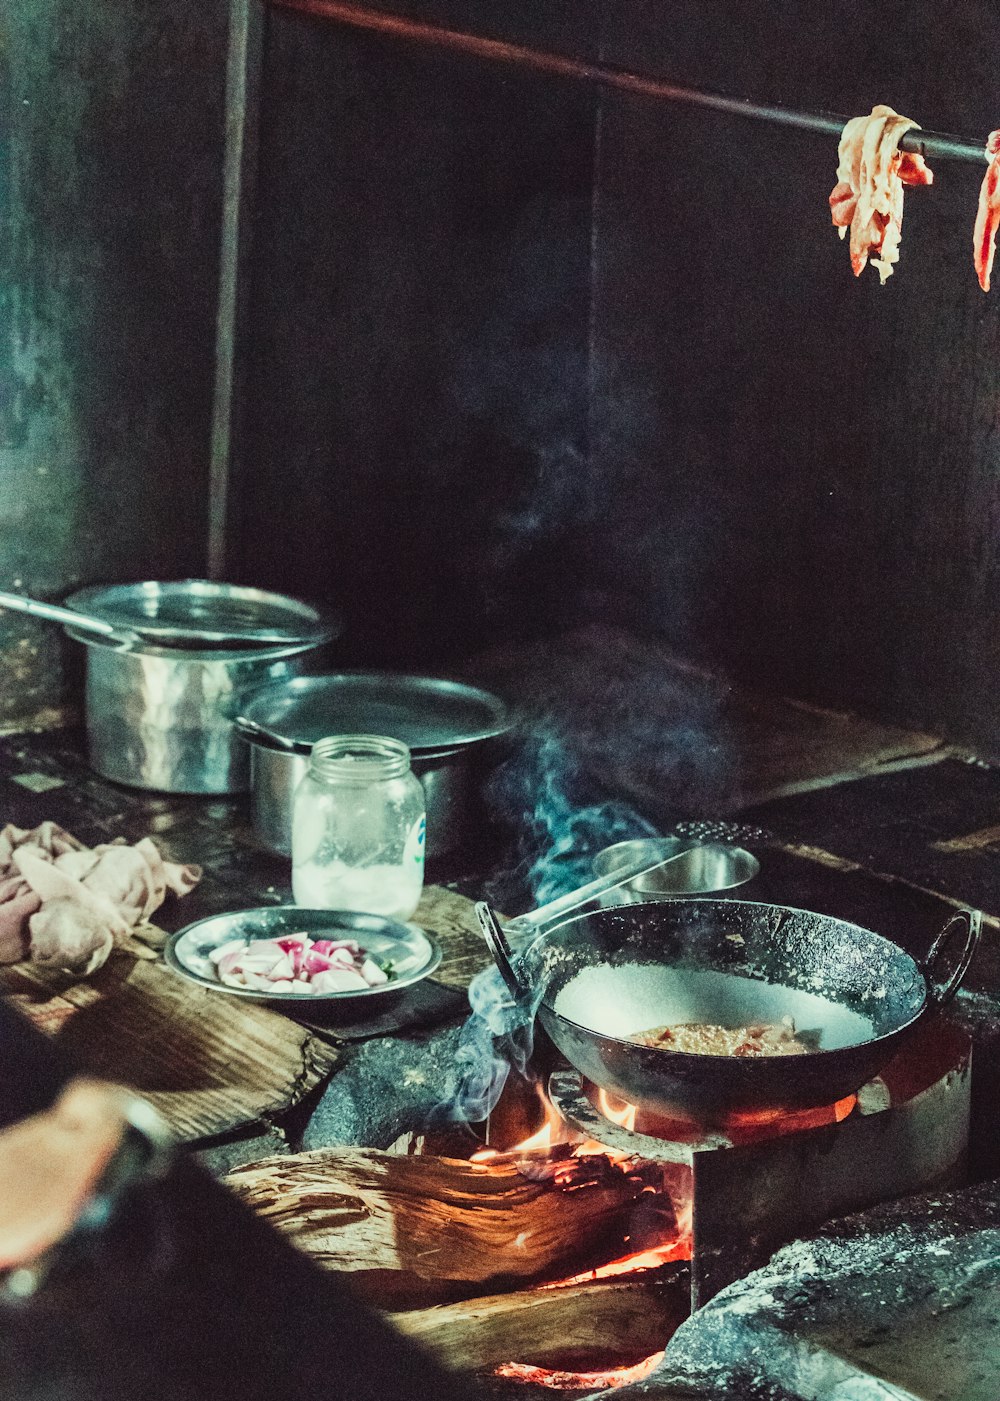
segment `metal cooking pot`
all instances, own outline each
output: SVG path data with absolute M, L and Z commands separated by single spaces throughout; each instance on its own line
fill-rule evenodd
M 133 622 L 145 628 L 160 628 L 172 645 L 102 639 L 67 626 L 67 635 L 86 646 L 86 721 L 90 764 L 103 777 L 134 787 L 172 793 L 219 794 L 246 791 L 250 782 L 249 755 L 232 724 L 247 695 L 270 683 L 289 680 L 314 666 L 324 643 L 338 631 L 335 621 L 300 601 L 250 588 L 204 581 L 182 581 L 89 588 L 71 596 L 66 603 L 127 628 Z M 291 644 L 266 646 L 247 642 L 284 621 L 304 639 Z
M 427 816 L 426 851 L 431 858 L 451 850 L 467 837 L 482 770 L 492 757 L 491 742 L 511 728 L 504 701 L 491 693 L 455 680 L 395 673 L 353 671 L 324 676 L 304 677 L 271 687 L 250 698 L 235 725 L 250 747 L 252 820 L 257 838 L 268 848 L 287 857 L 291 851 L 292 796 L 306 769 L 311 746 L 318 738 L 345 733 L 385 734 L 402 741 L 410 747 L 412 768 L 424 787 Z
M 474 779 L 474 757 L 471 750 L 454 749 L 440 753 L 411 754 L 411 768 L 423 786 L 427 816 L 426 849 L 428 856 L 437 856 L 455 848 L 466 833 L 466 822 L 476 786 Z M 251 814 L 255 835 L 269 849 L 280 855 L 290 856 L 292 804 L 295 789 L 308 768 L 308 754 L 269 746 L 243 731 L 250 745 Z
M 981 915 L 968 909 L 951 917 L 921 964 L 888 939 L 844 921 L 788 907 L 731 900 L 691 899 L 598 910 L 552 926 L 516 956 L 488 905 L 476 909 L 496 963 L 515 997 L 537 1008 L 537 1018 L 571 1064 L 595 1084 L 620 1099 L 663 1113 L 715 1124 L 734 1111 L 763 1108 L 792 1110 L 831 1104 L 855 1092 L 887 1063 L 921 1021 L 955 995 L 979 942 Z M 679 1052 L 628 1040 L 635 1033 L 668 1024 L 701 1023 L 733 1027 L 778 1021 L 790 1015 L 803 1039 L 818 1038 L 818 1049 L 795 1055 L 744 1058 Z M 965 928 L 963 948 L 943 986 L 937 983 L 939 961 L 957 930 Z

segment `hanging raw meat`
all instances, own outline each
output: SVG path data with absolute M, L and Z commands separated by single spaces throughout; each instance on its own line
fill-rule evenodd
M 839 146 L 838 182 L 829 198 L 833 222 L 843 239 L 850 228 L 850 257 L 855 276 L 860 275 L 870 258 L 878 273 L 884 285 L 898 259 L 903 206 L 903 185 L 931 185 L 934 176 L 921 155 L 899 151 L 899 143 L 905 133 L 920 127 L 884 104 L 875 106 L 869 116 L 854 118 L 845 125 Z
M 995 252 L 995 243 L 997 228 L 1000 223 L 1000 129 L 991 133 L 986 144 L 985 154 L 989 164 L 981 186 L 974 232 L 974 264 L 980 284 L 984 292 L 989 292 L 990 278 Z

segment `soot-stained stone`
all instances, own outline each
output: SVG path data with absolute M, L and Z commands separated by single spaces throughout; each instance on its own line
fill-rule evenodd
M 454 1098 L 457 1080 L 455 1060 L 460 1027 L 450 1027 L 445 1031 L 414 1038 L 382 1037 L 363 1043 L 336 1072 L 303 1133 L 303 1146 L 306 1150 L 335 1146 L 387 1147 L 404 1132 L 424 1129 Z
M 677 1331 L 659 1368 L 646 1381 L 618 1392 L 621 1401 L 672 1396 L 675 1388 L 713 1398 L 740 1396 L 745 1401 L 824 1396 L 843 1401 L 884 1401 L 918 1395 L 932 1401 L 995 1401 L 1000 1357 L 1000 1188 L 993 1182 L 948 1194 L 912 1197 L 834 1222 L 814 1239 L 796 1242 L 778 1252 L 767 1266 L 725 1290 Z

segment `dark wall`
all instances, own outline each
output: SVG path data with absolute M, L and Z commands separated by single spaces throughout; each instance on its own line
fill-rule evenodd
M 766 686 L 1000 747 L 993 693 L 998 666 L 998 296 L 979 292 L 969 258 L 979 167 L 939 161 L 933 188 L 908 192 L 901 264 L 884 289 L 871 271 L 855 282 L 825 209 L 836 158 L 833 139 L 606 93 L 582 83 L 485 63 L 271 8 L 266 38 L 259 184 L 244 356 L 247 384 L 240 520 L 231 540 L 234 573 L 336 600 L 347 612 L 346 659 L 399 664 L 455 659 L 500 636 L 545 632 L 581 616 L 619 617 Z M 55 598 L 82 582 L 200 572 L 204 568 L 226 34 L 223 7 L 0 0 L 0 584 Z M 856 113 L 883 99 L 928 125 L 982 138 L 992 126 L 1000 15 L 987 3 L 771 3 L 536 0 L 379 0 L 379 8 L 770 101 Z M 0 613 L 0 725 L 55 704 L 63 692 L 58 631 Z
M 625 575 L 636 601 L 677 644 L 787 693 L 919 724 L 998 748 L 1000 717 L 995 701 L 1000 603 L 1000 461 L 996 431 L 1000 406 L 1000 287 L 984 297 L 972 269 L 971 238 L 982 166 L 935 161 L 935 185 L 907 193 L 900 263 L 884 288 L 871 268 L 856 282 L 825 207 L 836 164 L 835 141 L 679 107 L 655 108 L 610 96 L 603 101 L 595 242 L 595 442 L 618 519 L 589 544 L 611 583 Z M 679 81 L 813 109 L 860 113 L 881 100 L 928 126 L 980 138 L 1000 121 L 991 55 L 1000 47 L 1000 11 L 988 4 L 704 3 L 674 6 L 667 26 L 661 5 L 635 0 L 607 30 L 603 53 L 608 62 L 654 69 Z
M 657 631 L 686 652 L 787 693 L 1000 746 L 993 695 L 1000 656 L 998 443 L 1000 287 L 986 298 L 975 283 L 970 251 L 980 167 L 939 161 L 933 188 L 908 192 L 901 263 L 885 288 L 871 269 L 856 282 L 827 210 L 836 164 L 836 139 L 614 94 L 272 9 L 267 44 L 256 267 L 252 295 L 244 572 L 339 599 L 351 617 L 347 648 L 356 659 L 398 662 L 472 650 L 490 638 L 599 613 Z M 981 138 L 1000 121 L 991 57 L 1000 50 L 1000 14 L 987 3 L 742 3 L 509 4 L 502 12 L 458 0 L 383 0 L 374 7 L 757 99 L 855 114 L 882 100 L 927 126 Z
M 204 571 L 214 328 L 218 260 L 226 27 L 225 4 L 186 5 L 175 0 L 0 0 L 0 587 L 58 599 L 79 583 L 182 575 Z M 15 723 L 58 703 L 64 692 L 59 629 L 0 612 L 0 724 Z
M 266 52 L 254 266 L 247 354 L 247 449 L 242 492 L 246 536 L 237 568 L 248 578 L 333 599 L 347 611 L 343 656 L 398 665 L 469 650 L 490 629 L 532 612 L 523 579 L 537 536 L 590 509 L 587 427 L 591 210 L 595 94 L 579 84 L 555 83 L 272 10 Z

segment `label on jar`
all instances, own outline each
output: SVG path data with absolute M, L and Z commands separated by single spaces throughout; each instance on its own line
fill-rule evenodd
M 403 858 L 403 869 L 415 863 L 423 867 L 425 856 L 425 845 L 426 823 L 425 815 L 421 815 L 419 819 L 412 825 L 405 844 Z

